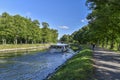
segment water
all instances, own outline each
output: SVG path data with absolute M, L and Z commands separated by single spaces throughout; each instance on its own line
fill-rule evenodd
M 73 53 L 74 54 L 72 51 L 68 53 L 57 53 L 41 52 L 37 52 L 33 54 L 24 53 L 23 55 L 15 55 L 11 57 L 7 58 L 0 58 L 0 80 L 41 80 L 45 79 L 48 75 L 49 74 L 53 72 L 54 72 L 55 69 L 62 64 L 69 58 L 72 57 Z

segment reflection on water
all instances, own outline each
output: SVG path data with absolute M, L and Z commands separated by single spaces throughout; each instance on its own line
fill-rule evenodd
M 57 67 L 63 63 L 69 58 L 73 55 L 73 52 L 67 53 L 56 53 L 40 52 L 35 52 L 34 54 L 32 53 L 33 54 L 26 53 L 20 54 L 22 53 L 16 54 L 18 53 L 13 54 L 9 53 L 5 53 L 4 56 L 8 55 L 7 56 L 7 58 L 1 58 L 0 59 L 0 80 L 42 80 L 46 77 L 47 77 L 48 74 L 53 72 Z M 3 55 L 1 56 L 3 57 Z
M 11 53 L 6 52 L 4 53 L 0 53 L 0 59 L 3 58 L 8 58 L 21 56 L 29 54 L 33 54 L 39 52 L 40 52 L 42 51 L 37 50 L 33 51 L 29 51 L 25 50 L 27 51 L 16 52 L 18 51 L 14 52 L 9 52 Z M 42 53 L 44 51 L 46 50 L 43 50 Z

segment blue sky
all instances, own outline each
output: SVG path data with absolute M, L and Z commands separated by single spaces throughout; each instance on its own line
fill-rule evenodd
M 50 26 L 50 28 L 57 29 L 59 33 L 59 38 L 64 34 L 70 34 L 79 29 L 83 26 L 87 24 L 87 22 L 86 17 L 89 12 L 90 12 L 86 6 L 85 5 L 86 0 L 0 0 L 0 14 L 4 13 L 2 12 L 7 12 L 12 15 L 19 14 L 26 17 L 27 16 L 33 19 L 33 20 L 35 19 L 39 20 L 40 23 L 46 21 L 44 22 L 48 22 Z

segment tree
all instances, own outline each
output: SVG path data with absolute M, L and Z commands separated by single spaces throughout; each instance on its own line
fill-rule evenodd
M 65 35 L 67 34 L 63 35 L 60 39 L 61 42 L 65 43 L 69 43 L 73 41 L 71 35 Z
M 57 30 L 51 29 L 50 30 L 49 25 L 47 22 L 43 22 L 43 24 L 42 22 L 43 28 L 40 28 L 40 24 L 38 20 L 33 20 L 30 18 L 26 18 L 21 16 L 17 14 L 18 15 L 14 15 L 12 16 L 5 12 L 1 15 L 0 16 L 0 43 L 4 44 L 9 43 L 20 44 L 27 43 L 25 44 L 30 43 L 28 44 L 32 43 L 36 43 L 47 42 L 45 43 L 52 42 L 57 42 L 58 32 Z

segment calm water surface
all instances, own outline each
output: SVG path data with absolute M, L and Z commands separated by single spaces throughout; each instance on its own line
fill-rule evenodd
M 5 52 L 5 54 L 10 56 L 9 58 L 0 58 L 0 80 L 42 80 L 46 78 L 48 74 L 52 73 L 57 67 L 65 62 L 68 58 L 73 57 L 71 56 L 75 53 L 71 51 L 72 52 L 66 53 L 50 53 L 46 51 L 47 52 L 37 52 L 32 54 L 30 53 L 24 53 L 24 55 L 20 55 L 18 56 L 16 52 L 14 55 L 12 55 L 7 53 L 7 54 Z

